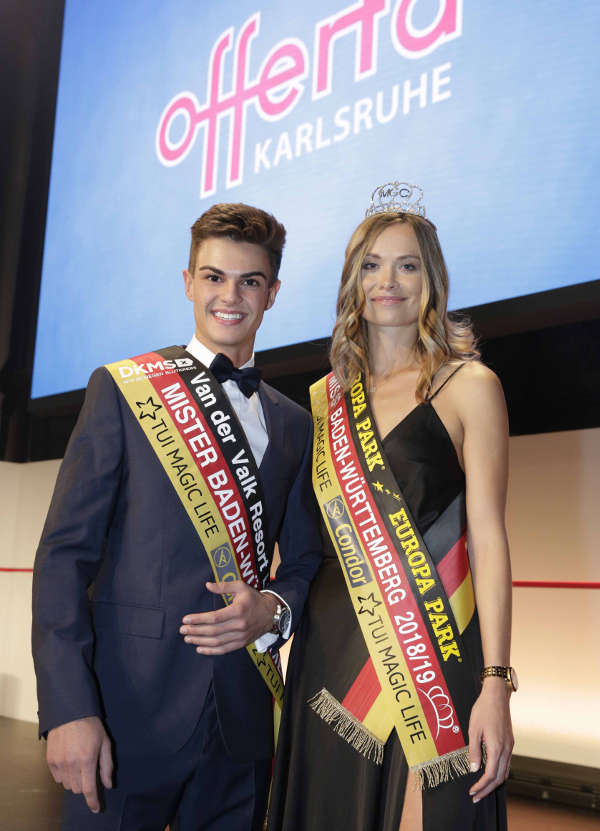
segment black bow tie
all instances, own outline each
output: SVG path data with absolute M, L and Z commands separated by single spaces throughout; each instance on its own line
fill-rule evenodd
M 243 369 L 236 368 L 228 357 L 222 353 L 218 353 L 213 360 L 210 366 L 211 371 L 217 380 L 221 383 L 227 380 L 232 380 L 236 382 L 243 394 L 249 398 L 258 390 L 261 378 L 261 374 L 260 370 L 254 367 L 250 367 Z

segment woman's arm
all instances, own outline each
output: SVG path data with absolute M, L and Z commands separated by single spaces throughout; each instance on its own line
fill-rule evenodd
M 510 661 L 511 596 L 511 572 L 505 522 L 505 512 L 508 469 L 508 422 L 503 392 L 497 377 L 483 365 L 475 363 L 462 369 L 452 387 L 457 410 L 464 431 L 463 450 L 465 473 L 469 553 L 481 630 L 484 665 L 508 666 Z M 509 710 L 510 691 L 504 678 L 490 677 L 484 680 L 481 693 L 472 709 L 469 730 L 470 759 L 473 771 L 481 767 L 481 744 L 485 743 L 487 757 L 484 774 L 469 791 L 476 803 L 507 779 L 512 749 L 514 743 Z

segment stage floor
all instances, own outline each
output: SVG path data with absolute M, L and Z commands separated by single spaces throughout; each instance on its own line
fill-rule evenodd
M 43 742 L 38 742 L 36 724 L 0 717 L 0 828 L 4 831 L 60 831 L 60 817 L 61 788 L 53 782 L 45 763 Z M 510 798 L 509 803 L 509 831 L 592 831 L 599 828 L 598 814 L 520 798 Z

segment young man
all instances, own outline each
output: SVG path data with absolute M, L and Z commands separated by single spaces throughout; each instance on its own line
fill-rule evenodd
M 282 692 L 277 668 L 266 646 L 278 646 L 298 623 L 307 591 L 320 559 L 320 541 L 310 482 L 311 424 L 308 413 L 260 381 L 253 367 L 253 344 L 264 313 L 275 303 L 285 230 L 270 214 L 244 204 L 213 205 L 193 226 L 189 268 L 184 271 L 185 293 L 194 305 L 195 334 L 186 349 L 172 347 L 96 370 L 90 379 L 82 411 L 66 452 L 36 559 L 33 598 L 33 651 L 38 684 L 40 733 L 47 736 L 47 759 L 54 778 L 65 787 L 63 829 L 163 830 L 169 822 L 180 831 L 245 831 L 262 828 L 273 752 L 272 698 Z M 282 557 L 276 578 L 269 583 L 269 568 L 276 540 Z

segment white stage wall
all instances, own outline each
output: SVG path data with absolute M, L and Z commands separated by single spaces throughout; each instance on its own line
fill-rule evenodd
M 512 704 L 517 754 L 597 767 L 600 756 L 600 720 L 596 717 L 600 676 L 600 590 L 516 588 L 514 594 L 513 646 L 512 659 L 519 672 L 521 687 Z M 508 511 L 514 579 L 600 581 L 600 513 L 597 502 L 600 491 L 600 428 L 512 438 L 510 442 L 511 470 Z M 59 465 L 57 460 L 22 465 L 0 462 L 0 567 L 30 568 Z M 0 573 L 0 715 L 31 721 L 36 719 L 35 683 L 30 652 L 31 573 Z

